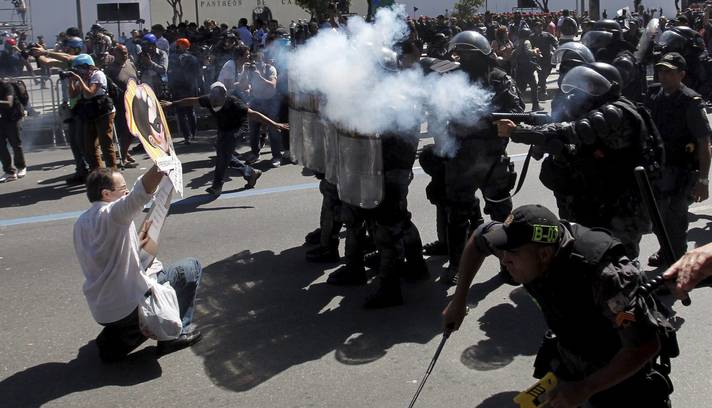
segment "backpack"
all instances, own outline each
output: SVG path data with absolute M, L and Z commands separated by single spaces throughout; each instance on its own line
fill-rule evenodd
M 664 143 L 658 129 L 653 120 L 649 110 L 644 104 L 625 100 L 629 103 L 619 101 L 612 104 L 640 118 L 643 123 L 645 128 L 640 131 L 641 141 L 640 139 L 642 149 L 641 154 L 642 163 L 651 179 L 659 176 L 660 172 L 666 161 L 665 154 Z
M 29 101 L 29 95 L 26 86 L 22 80 L 11 80 L 10 83 L 12 86 L 16 97 L 19 101 L 23 107 L 27 108 Z

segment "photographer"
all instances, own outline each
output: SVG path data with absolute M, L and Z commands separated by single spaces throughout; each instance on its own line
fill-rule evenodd
M 164 86 L 167 82 L 168 56 L 166 52 L 157 48 L 157 37 L 153 34 L 147 34 L 143 36 L 143 44 L 141 53 L 139 54 L 137 66 L 141 74 L 141 81 L 151 86 L 156 94 L 160 97 L 164 94 Z
M 68 131 L 70 146 L 75 162 L 75 173 L 65 180 L 68 185 L 83 184 L 88 173 L 88 167 L 84 149 L 84 126 L 82 120 L 77 111 L 77 104 L 82 97 L 76 89 L 70 91 L 70 78 L 63 77 L 63 101 L 61 109 L 68 116 L 64 121 L 68 126 Z M 30 54 L 34 56 L 39 65 L 48 68 L 58 68 L 64 70 L 71 69 L 73 59 L 82 52 L 84 44 L 81 38 L 74 36 L 65 36 L 60 49 L 64 51 L 43 49 L 38 47 L 30 49 Z M 70 27 L 66 32 L 72 32 L 77 29 Z
M 117 98 L 114 102 L 117 120 L 115 124 L 120 151 L 120 156 L 123 161 L 122 166 L 130 168 L 138 166 L 136 162 L 130 154 L 129 149 L 131 143 L 132 137 L 127 124 L 124 100 L 124 95 L 130 80 L 138 81 L 138 73 L 134 64 L 129 58 L 128 48 L 121 44 L 117 44 L 112 50 L 113 62 L 106 68 L 106 75 L 114 82 L 118 89 L 118 93 Z
M 106 75 L 94 65 L 93 59 L 88 54 L 80 54 L 72 60 L 72 71 L 67 71 L 66 75 L 70 78 L 70 92 L 78 92 L 82 95 L 77 108 L 84 125 L 84 131 L 85 153 L 91 170 L 105 166 L 115 170 L 117 168 L 115 147 L 113 140 L 113 125 L 115 114 L 115 110 L 113 102 L 107 93 L 108 85 Z
M 223 83 L 226 87 L 229 94 L 238 96 L 246 103 L 248 96 L 249 82 L 244 74 L 244 65 L 250 61 L 250 50 L 245 46 L 239 46 L 234 50 L 233 57 L 224 64 L 219 72 L 217 81 Z
M 164 175 L 154 166 L 137 180 L 130 192 L 122 175 L 111 169 L 95 169 L 87 178 L 87 195 L 92 206 L 79 217 L 74 226 L 74 247 L 85 279 L 83 291 L 93 318 L 104 327 L 96 340 L 100 358 L 106 363 L 120 360 L 146 340 L 139 328 L 138 305 L 144 298 L 149 285 L 146 278 L 155 279 L 159 285 L 168 281 L 176 292 L 183 329 L 176 340 L 158 342 L 156 353 L 162 355 L 193 345 L 201 339 L 201 332 L 190 329 L 193 314 L 195 298 L 203 270 L 197 260 L 190 257 L 170 266 L 165 266 L 158 260 L 141 259 L 141 249 L 146 243 L 149 224 L 144 224 L 139 235 L 136 230 L 133 221 L 151 199 Z
M 277 72 L 275 67 L 264 62 L 263 54 L 261 52 L 253 53 L 253 62 L 245 66 L 245 74 L 249 84 L 250 108 L 263 114 L 271 119 L 276 118 L 279 113 L 280 104 L 276 94 Z M 261 127 L 259 122 L 250 120 L 249 125 L 249 139 L 252 155 L 245 161 L 253 162 L 258 159 L 261 147 L 260 138 Z M 275 129 L 271 128 L 267 130 L 269 138 L 272 155 L 271 163 L 273 167 L 280 167 L 282 158 L 281 147 L 281 136 Z
M 197 58 L 189 52 L 192 43 L 186 38 L 179 38 L 175 43 L 175 52 L 171 56 L 170 69 L 168 77 L 169 81 L 169 87 L 173 98 L 180 99 L 197 96 L 201 87 L 202 83 L 200 68 L 200 64 Z M 197 119 L 192 105 L 187 107 L 176 107 L 175 112 L 180 130 L 186 144 L 190 144 L 191 139 L 195 138 L 197 127 Z

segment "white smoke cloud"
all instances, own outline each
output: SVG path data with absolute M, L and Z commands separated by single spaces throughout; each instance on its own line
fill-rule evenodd
M 322 98 L 321 115 L 339 126 L 365 134 L 418 131 L 421 123 L 427 119 L 430 133 L 434 135 L 442 155 L 453 156 L 457 145 L 455 139 L 447 135 L 447 123 L 452 120 L 472 124 L 488 112 L 493 93 L 471 83 L 464 72 L 455 72 L 443 76 L 438 74 L 425 75 L 419 67 L 395 72 L 384 67 L 384 49 L 395 49 L 396 43 L 408 37 L 409 29 L 405 22 L 406 13 L 404 6 L 396 6 L 390 9 L 379 9 L 372 25 L 357 17 L 350 18 L 345 30 L 322 30 L 313 38 L 290 54 L 288 63 L 291 84 L 297 91 L 320 94 Z

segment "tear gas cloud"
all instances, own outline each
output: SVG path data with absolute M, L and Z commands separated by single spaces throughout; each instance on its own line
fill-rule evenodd
M 397 6 L 390 9 L 379 9 L 373 25 L 358 17 L 350 18 L 345 30 L 322 30 L 304 45 L 287 55 L 291 85 L 298 92 L 321 94 L 320 114 L 326 119 L 344 128 L 363 134 L 417 132 L 422 122 L 427 120 L 430 134 L 434 134 L 442 154 L 450 156 L 455 153 L 456 143 L 454 138 L 447 135 L 447 122 L 454 121 L 474 125 L 489 109 L 493 93 L 470 83 L 466 74 L 459 71 L 445 75 L 433 74 L 425 75 L 419 65 L 412 69 L 398 71 L 386 69 L 384 62 L 385 49 L 395 49 L 398 42 L 408 37 L 409 29 L 405 21 L 406 14 L 404 6 Z

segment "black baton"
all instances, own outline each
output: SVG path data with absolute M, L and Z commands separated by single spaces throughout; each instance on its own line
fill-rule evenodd
M 653 225 L 653 230 L 658 238 L 660 247 L 660 253 L 666 265 L 671 265 L 683 254 L 676 254 L 668 235 L 648 177 L 644 167 L 639 166 L 634 169 L 635 176 L 641 195 L 643 202 L 647 209 Z M 650 293 L 660 288 L 665 283 L 662 274 L 655 277 L 648 282 L 641 286 L 641 292 L 644 294 Z M 687 298 L 682 300 L 683 305 L 688 306 L 692 303 L 688 296 Z

